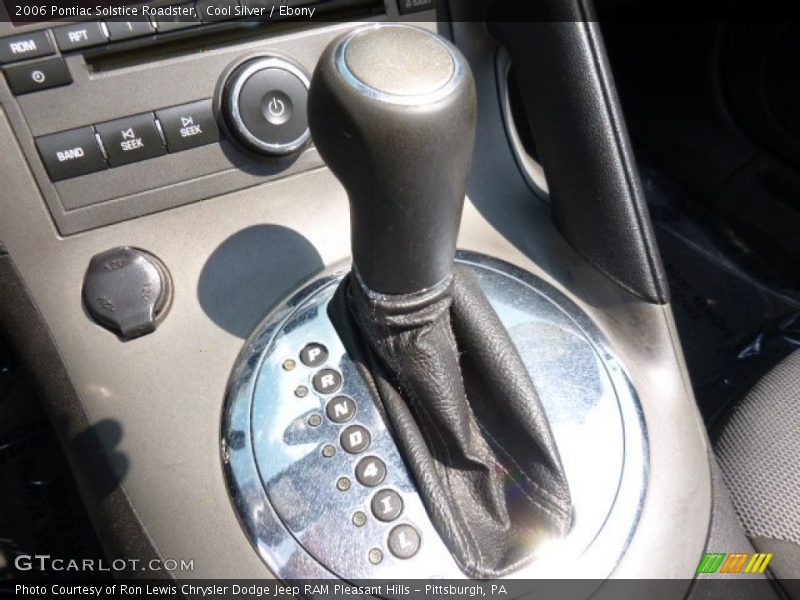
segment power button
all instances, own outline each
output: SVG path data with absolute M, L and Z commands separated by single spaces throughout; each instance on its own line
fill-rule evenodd
M 277 91 L 265 96 L 263 110 L 264 115 L 268 122 L 276 126 L 283 125 L 291 119 L 292 111 L 292 106 L 291 99 L 284 93 Z
M 274 57 L 259 57 L 243 63 L 234 71 L 226 82 L 223 100 L 223 107 L 227 122 L 235 137 L 250 150 L 267 155 L 285 155 L 299 150 L 310 138 L 306 108 L 309 80 L 301 69 L 288 61 Z

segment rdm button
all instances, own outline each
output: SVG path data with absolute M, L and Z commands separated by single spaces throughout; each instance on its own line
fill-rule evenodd
M 107 167 L 94 134 L 92 127 L 85 127 L 40 137 L 36 139 L 36 144 L 50 177 L 54 181 L 61 180 L 105 169 Z
M 0 39 L 0 62 L 6 63 L 34 58 L 49 55 L 54 53 L 54 48 L 46 31 L 38 31 L 29 33 Z

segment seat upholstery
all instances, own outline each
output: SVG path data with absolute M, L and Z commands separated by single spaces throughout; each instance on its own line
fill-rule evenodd
M 758 551 L 775 553 L 769 566 L 772 572 L 779 580 L 800 579 L 800 350 L 796 350 L 764 376 L 741 401 L 736 404 L 723 421 L 715 441 L 715 449 L 721 470 L 735 509 L 748 537 Z

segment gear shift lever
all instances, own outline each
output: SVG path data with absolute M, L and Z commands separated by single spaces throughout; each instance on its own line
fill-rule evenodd
M 348 191 L 351 207 L 352 251 L 356 269 L 368 289 L 385 294 L 406 294 L 433 287 L 451 274 L 467 179 L 475 137 L 475 91 L 471 73 L 459 51 L 439 37 L 413 27 L 396 25 L 362 28 L 329 46 L 319 63 L 309 95 L 309 119 L 314 141 L 322 157 Z
M 343 344 L 381 407 L 434 525 L 464 573 L 473 577 L 498 577 L 514 571 L 529 560 L 537 544 L 544 538 L 562 535 L 570 528 L 572 513 L 570 493 L 549 425 L 529 374 L 507 332 L 469 271 L 452 267 L 475 133 L 475 91 L 468 65 L 456 48 L 432 33 L 400 24 L 363 27 L 330 44 L 319 62 L 309 92 L 310 131 L 320 153 L 347 190 L 350 199 L 354 269 L 358 277 L 346 277 L 329 304 L 329 314 Z

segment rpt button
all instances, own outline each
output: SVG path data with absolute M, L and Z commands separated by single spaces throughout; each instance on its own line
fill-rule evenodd
M 87 22 L 83 23 L 71 24 L 55 28 L 53 31 L 58 46 L 62 52 L 71 51 L 93 46 L 105 44 L 108 40 L 105 31 L 99 22 Z

